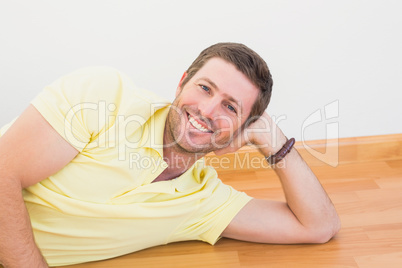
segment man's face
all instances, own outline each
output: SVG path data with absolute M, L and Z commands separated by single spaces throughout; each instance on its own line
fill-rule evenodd
M 173 103 L 167 119 L 167 130 L 174 141 L 174 145 L 184 152 L 195 153 L 206 153 L 227 147 L 236 132 L 240 130 L 241 125 L 245 122 L 258 95 L 259 90 L 242 72 L 238 71 L 234 65 L 219 58 L 212 58 L 182 87 L 180 83 L 176 93 L 176 98 Z M 181 82 L 185 77 L 184 75 Z

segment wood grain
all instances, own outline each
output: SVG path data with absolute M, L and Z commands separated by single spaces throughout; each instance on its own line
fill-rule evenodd
M 335 167 L 341 164 L 363 162 L 395 160 L 402 159 L 402 134 L 392 134 L 390 135 L 383 135 L 345 138 L 325 140 L 317 140 L 302 142 L 296 142 L 295 147 L 310 166 L 327 166 L 330 161 Z M 246 169 L 249 170 L 258 170 L 267 168 L 267 165 L 263 158 L 253 146 L 245 146 L 235 153 L 228 154 L 221 156 L 217 156 L 211 153 L 205 157 L 208 163 L 219 171 L 238 171 Z M 324 152 L 328 152 L 327 156 Z

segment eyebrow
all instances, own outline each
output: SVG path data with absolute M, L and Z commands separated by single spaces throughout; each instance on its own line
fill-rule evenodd
M 223 94 L 226 98 L 232 102 L 236 103 L 238 107 L 242 110 L 241 102 L 240 101 L 236 99 L 232 96 L 226 93 L 223 93 Z M 204 77 L 202 77 L 197 80 L 204 80 L 209 83 L 212 87 L 218 91 L 220 91 L 219 87 L 212 81 L 208 78 Z

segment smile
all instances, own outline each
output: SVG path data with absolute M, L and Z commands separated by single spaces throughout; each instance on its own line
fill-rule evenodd
M 188 119 L 191 125 L 198 130 L 205 133 L 212 133 L 212 131 L 204 127 L 200 124 L 190 115 L 188 115 Z

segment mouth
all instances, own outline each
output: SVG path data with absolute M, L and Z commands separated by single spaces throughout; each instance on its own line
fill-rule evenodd
M 198 130 L 204 133 L 213 133 L 213 131 L 202 125 L 193 117 L 189 114 L 187 114 L 188 120 L 193 127 Z

